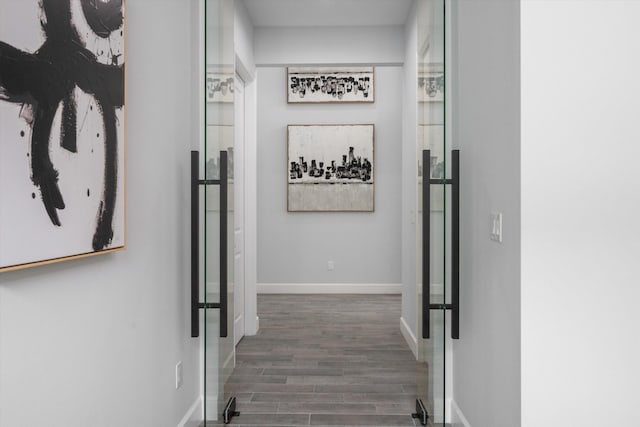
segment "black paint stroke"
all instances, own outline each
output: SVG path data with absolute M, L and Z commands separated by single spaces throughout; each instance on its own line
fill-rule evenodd
M 113 232 L 112 221 L 115 208 L 117 184 L 118 158 L 117 160 L 117 135 L 115 111 L 114 108 L 104 104 L 99 100 L 99 106 L 103 113 L 105 132 L 105 163 L 104 176 L 103 203 L 100 204 L 97 226 L 93 239 L 93 245 L 94 249 L 103 247 L 110 243 L 113 237 Z
M 103 38 L 108 38 L 111 32 L 121 27 L 123 22 L 122 4 L 123 0 L 113 0 L 106 2 L 99 0 L 83 0 L 81 4 L 83 12 L 88 24 L 95 34 Z
M 101 250 L 109 245 L 113 237 L 112 223 L 114 214 L 117 188 L 117 137 L 115 109 L 124 106 L 124 65 L 98 63 L 95 55 L 84 47 L 76 29 L 73 25 L 69 0 L 41 0 L 45 18 L 42 24 L 46 42 L 34 53 L 24 52 L 0 41 L 0 99 L 30 107 L 32 113 L 31 158 L 32 181 L 40 190 L 45 209 L 52 223 L 57 226 L 61 225 L 57 211 L 66 208 L 58 184 L 58 174 L 51 161 L 49 153 L 49 139 L 55 114 L 59 104 L 63 102 L 63 118 L 61 146 L 72 152 L 76 152 L 76 106 L 73 97 L 75 86 L 95 98 L 103 116 L 105 152 L 105 171 L 103 195 L 98 214 L 97 224 L 92 244 L 94 250 Z M 100 37 L 108 37 L 109 33 L 123 25 L 122 0 L 111 0 L 106 2 L 91 0 L 81 0 L 82 8 L 88 23 Z
M 72 91 L 63 101 L 61 134 L 61 146 L 70 152 L 77 153 L 77 105 L 76 105 L 74 92 Z

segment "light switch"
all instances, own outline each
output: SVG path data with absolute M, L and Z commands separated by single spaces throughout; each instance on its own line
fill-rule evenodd
M 502 212 L 491 212 L 491 229 L 490 236 L 491 240 L 501 243 L 502 241 Z

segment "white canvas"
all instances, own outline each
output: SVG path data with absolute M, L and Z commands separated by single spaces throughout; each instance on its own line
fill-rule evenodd
M 88 71 L 77 74 L 89 77 L 89 84 L 78 77 L 63 99 L 49 107 L 53 118 L 49 126 L 43 126 L 44 97 L 31 87 L 19 94 L 9 81 L 12 76 L 25 76 L 19 64 L 27 58 L 37 64 L 44 60 L 37 52 L 48 37 L 53 37 L 54 25 L 46 33 L 41 26 L 41 20 L 48 18 L 40 6 L 53 0 L 29 0 L 31 11 L 28 16 L 22 15 L 19 26 L 11 15 L 11 0 L 0 0 L 0 40 L 11 47 L 0 52 L 0 61 L 7 61 L 8 55 L 18 58 L 13 66 L 0 69 L 0 269 L 10 268 L 124 247 L 125 243 L 124 80 L 124 17 L 115 29 L 100 24 L 105 4 L 86 12 L 79 0 L 55 2 L 55 14 L 70 10 L 70 20 L 61 20 L 76 29 L 78 55 L 85 56 Z M 64 66 L 74 61 L 54 57 L 46 59 L 54 66 L 67 72 L 59 73 L 43 70 L 53 80 L 30 79 L 45 84 L 43 92 L 52 91 L 61 79 L 72 79 L 73 74 Z M 45 199 L 50 199 L 58 190 L 61 200 L 45 209 Z M 116 1 L 119 6 L 106 12 L 124 15 L 124 6 Z M 108 70 L 99 78 L 91 73 L 95 69 Z M 46 127 L 49 138 L 38 137 Z M 75 132 L 68 132 L 70 122 L 74 122 Z M 108 188 L 113 197 L 104 196 Z M 50 161 L 51 168 L 40 166 Z M 111 161 L 106 158 L 107 152 L 111 153 Z M 57 190 L 42 190 L 46 186 Z M 34 73 L 40 72 L 36 64 Z
M 375 177 L 374 154 L 374 124 L 364 125 L 288 125 L 287 159 L 288 211 L 374 211 L 374 185 Z

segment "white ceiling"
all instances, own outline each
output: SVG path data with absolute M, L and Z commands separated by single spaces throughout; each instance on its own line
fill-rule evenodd
M 387 26 L 404 25 L 409 13 L 413 0 L 244 0 L 250 15 L 253 25 L 257 27 L 267 27 L 282 26 L 286 27 L 299 26 Z

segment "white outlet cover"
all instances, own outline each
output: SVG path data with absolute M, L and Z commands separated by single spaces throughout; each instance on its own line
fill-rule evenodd
M 181 361 L 176 364 L 175 371 L 175 380 L 176 384 L 175 385 L 176 389 L 178 389 L 182 386 L 183 382 L 183 368 L 182 363 Z
M 490 239 L 497 242 L 502 243 L 502 212 L 491 212 L 491 222 Z
M 333 271 L 335 267 L 335 265 L 333 261 L 328 261 L 327 266 L 327 267 L 329 271 Z

